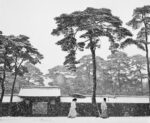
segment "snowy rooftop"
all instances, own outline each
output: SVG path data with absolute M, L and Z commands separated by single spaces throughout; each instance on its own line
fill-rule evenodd
M 129 96 L 124 97 L 126 96 L 120 97 L 107 97 L 106 95 L 105 99 L 106 97 L 107 103 L 149 103 L 149 99 L 148 96 L 131 96 L 127 97 Z M 87 97 L 85 98 L 77 98 L 77 103 L 91 103 L 91 97 Z M 61 97 L 61 102 L 66 102 L 70 103 L 72 101 L 73 97 Z M 104 97 L 98 97 L 96 98 L 97 102 L 101 103 L 102 102 Z
M 13 102 L 22 102 L 23 100 L 23 99 L 17 96 L 13 96 Z M 10 97 L 12 96 L 8 95 L 10 96 L 4 96 L 3 99 L 3 103 L 9 103 L 10 101 Z
M 18 96 L 23 97 L 54 97 L 61 96 L 61 93 L 59 88 L 57 87 L 35 87 L 31 88 L 21 88 L 21 89 Z

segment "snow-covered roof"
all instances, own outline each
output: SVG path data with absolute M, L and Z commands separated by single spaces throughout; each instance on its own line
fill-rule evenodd
M 107 103 L 149 103 L 149 99 L 148 96 L 142 96 L 144 97 L 140 96 L 134 97 L 135 96 L 131 97 L 106 97 L 105 96 Z M 77 98 L 77 103 L 91 103 L 91 97 L 87 97 L 85 98 Z M 66 102 L 70 103 L 72 101 L 73 97 L 61 97 L 61 102 Z M 97 97 L 96 99 L 98 103 L 101 103 L 102 102 L 104 97 Z
M 20 97 L 57 97 L 61 95 L 60 89 L 57 87 L 35 87 L 31 88 L 21 88 L 19 94 Z
M 8 95 L 3 97 L 3 101 L 1 102 L 5 103 L 9 103 L 10 101 L 10 97 L 12 96 Z M 17 96 L 13 96 L 13 101 L 11 102 L 22 102 L 23 100 L 23 99 Z

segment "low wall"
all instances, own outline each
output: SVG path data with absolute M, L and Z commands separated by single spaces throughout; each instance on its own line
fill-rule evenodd
M 19 103 L 13 103 L 12 106 L 12 114 L 11 112 L 12 116 L 21 116 L 25 114 L 23 113 L 25 110 L 25 105 L 24 105 L 21 103 L 17 104 Z M 8 116 L 9 103 L 4 103 L 6 104 L 2 104 L 2 116 Z
M 118 103 L 108 103 L 108 115 L 111 116 L 150 116 L 149 104 L 145 103 L 147 104 L 142 103 L 138 104 Z M 65 118 L 68 114 L 70 106 L 70 103 L 57 103 L 59 104 L 49 106 L 48 110 L 47 115 L 43 115 L 46 116 L 65 116 Z M 95 108 L 91 103 L 77 103 L 77 111 L 80 117 L 81 116 L 97 116 L 98 112 L 97 114 L 96 106 Z M 20 103 L 18 104 L 13 104 L 13 110 L 12 115 L 15 116 L 34 116 L 36 115 L 32 115 L 32 105 L 28 106 L 24 103 Z M 7 116 L 8 114 L 8 104 L 3 104 L 3 116 Z M 100 110 L 100 102 L 98 105 L 98 106 Z M 37 115 L 40 116 L 44 116 L 42 115 Z
M 120 103 L 109 103 L 107 104 L 108 106 L 108 115 L 111 116 L 148 116 L 150 115 L 149 104 L 130 104 L 124 103 L 126 104 Z M 97 111 L 96 107 L 95 107 L 90 103 L 78 103 L 77 106 L 77 111 L 79 114 L 79 116 L 97 116 Z M 57 114 L 61 116 L 67 116 L 69 111 L 70 105 L 70 103 L 61 103 L 58 108 L 59 110 Z M 98 108 L 100 109 L 100 104 L 98 104 Z M 54 112 L 56 111 L 54 110 L 53 110 Z

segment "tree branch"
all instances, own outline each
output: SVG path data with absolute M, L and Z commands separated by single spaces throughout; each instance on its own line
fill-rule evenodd
M 24 58 L 23 58 L 19 65 L 17 69 L 20 68 L 20 67 L 24 60 Z

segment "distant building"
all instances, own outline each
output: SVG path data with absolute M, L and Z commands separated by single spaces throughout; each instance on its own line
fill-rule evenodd
M 50 113 L 50 112 L 49 108 L 50 110 L 51 105 L 58 105 L 56 104 L 60 103 L 60 99 L 61 93 L 59 88 L 54 86 L 52 87 L 42 87 L 26 88 L 22 88 L 19 93 L 18 96 L 24 99 L 24 101 L 29 108 L 28 109 L 26 112 L 28 112 L 28 115 L 46 115 Z

